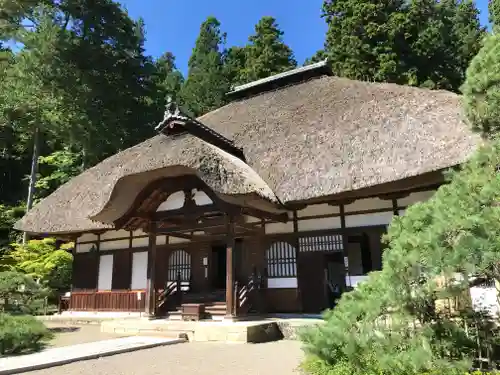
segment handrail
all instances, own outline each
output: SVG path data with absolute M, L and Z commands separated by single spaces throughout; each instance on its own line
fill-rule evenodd
M 176 303 L 181 305 L 182 301 L 182 297 L 183 293 L 189 290 L 190 286 L 190 282 L 184 283 L 182 281 L 181 273 L 179 272 L 176 277 L 176 281 L 168 281 L 165 283 L 165 287 L 163 291 L 158 295 L 157 300 L 157 307 L 161 307 L 165 306 L 167 302 L 168 302 L 174 298 L 176 298 Z
M 260 293 L 265 287 L 262 277 L 257 275 L 256 269 L 254 267 L 251 275 L 246 283 L 240 283 L 237 281 L 235 282 L 234 293 L 234 304 L 233 313 L 236 315 L 243 314 L 247 313 L 253 308 L 259 311 L 262 310 L 260 305 Z

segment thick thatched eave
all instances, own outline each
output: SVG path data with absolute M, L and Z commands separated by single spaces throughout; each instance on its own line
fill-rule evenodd
M 268 184 L 282 202 L 302 201 L 377 185 L 410 177 L 460 164 L 470 156 L 480 142 L 480 138 L 471 132 L 464 120 L 460 96 L 446 91 L 435 91 L 399 85 L 362 82 L 342 78 L 325 76 L 302 83 L 235 102 L 201 117 L 200 121 L 234 141 L 236 146 L 243 148 L 247 162 Z
M 158 135 L 144 142 L 108 158 L 65 184 L 37 205 L 16 224 L 16 229 L 37 233 L 66 233 L 100 229 L 113 228 L 113 222 L 125 214 L 137 195 L 151 182 L 167 177 L 194 174 L 223 199 L 226 196 L 257 195 L 271 202 L 278 202 L 273 192 L 261 178 L 247 165 L 236 157 L 198 138 L 188 134 L 182 134 L 177 136 Z
M 148 183 L 157 178 L 195 173 L 212 189 L 221 196 L 256 194 L 270 202 L 305 202 L 420 175 L 459 164 L 468 158 L 480 142 L 480 138 L 472 133 L 463 120 L 459 96 L 449 92 L 428 90 L 396 85 L 361 82 L 326 76 L 231 103 L 202 117 L 198 120 L 222 135 L 237 149 L 243 151 L 245 161 L 193 135 L 159 135 L 109 158 L 64 185 L 34 208 L 16 225 L 17 229 L 39 233 L 69 233 L 112 227 L 112 220 L 124 213 L 132 196 L 112 193 L 124 188 L 135 195 Z M 117 204 L 116 197 L 126 198 L 121 204 Z

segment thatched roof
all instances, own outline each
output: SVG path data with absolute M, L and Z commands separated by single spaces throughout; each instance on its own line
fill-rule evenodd
M 188 170 L 199 175 L 215 192 L 228 195 L 256 193 L 268 200 L 279 200 L 283 203 L 321 197 L 389 182 L 456 165 L 467 159 L 479 142 L 479 138 L 471 133 L 462 119 L 460 97 L 450 92 L 427 90 L 390 84 L 368 83 L 333 77 L 322 77 L 232 103 L 201 117 L 200 121 L 234 142 L 235 146 L 243 149 L 247 164 L 226 152 L 190 135 L 171 137 L 159 135 L 107 159 L 64 185 L 34 208 L 15 227 L 32 232 L 71 232 L 102 228 L 107 225 L 90 220 L 107 205 L 119 179 L 141 173 L 134 191 L 160 175 L 183 174 Z
M 241 160 L 189 134 L 172 137 L 159 135 L 104 160 L 62 186 L 36 206 L 16 224 L 16 228 L 36 233 L 64 233 L 109 228 L 113 228 L 112 222 L 124 215 L 136 196 L 151 182 L 162 178 L 196 173 L 201 180 L 222 197 L 255 193 L 269 201 L 277 202 L 273 192 L 257 174 Z
M 363 188 L 457 165 L 466 160 L 479 144 L 480 139 L 470 131 L 462 116 L 461 99 L 458 95 L 445 91 L 435 91 L 399 85 L 362 82 L 335 77 L 323 77 L 233 103 L 202 116 L 199 120 L 234 141 L 236 146 L 243 148 L 248 163 L 268 184 L 281 201 L 286 202 L 302 200 Z

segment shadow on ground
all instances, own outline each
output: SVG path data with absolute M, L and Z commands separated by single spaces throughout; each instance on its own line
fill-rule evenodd
M 48 328 L 50 332 L 55 333 L 66 333 L 79 331 L 82 328 L 78 327 L 52 327 Z

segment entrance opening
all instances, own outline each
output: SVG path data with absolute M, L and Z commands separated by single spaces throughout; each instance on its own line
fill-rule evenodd
M 212 263 L 213 267 L 212 274 L 212 284 L 215 289 L 226 289 L 226 245 L 217 245 L 212 247 L 212 259 L 213 259 Z
M 338 300 L 341 296 L 342 292 L 345 291 L 345 265 L 344 265 L 342 253 L 325 254 L 325 266 L 324 270 L 325 274 L 326 296 L 327 307 L 330 308 L 334 307 Z

